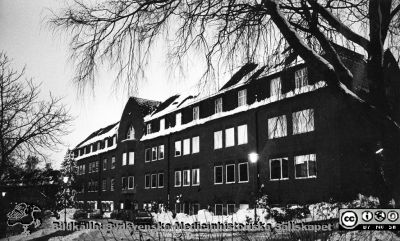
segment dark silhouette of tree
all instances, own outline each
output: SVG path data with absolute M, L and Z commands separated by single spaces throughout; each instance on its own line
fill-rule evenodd
M 11 66 L 11 62 L 5 53 L 1 51 L 0 56 L 0 155 L 0 184 L 7 177 L 6 172 L 14 167 L 23 164 L 20 160 L 25 160 L 29 156 L 26 164 L 26 168 L 34 170 L 38 162 L 37 156 L 47 159 L 46 150 L 57 150 L 57 145 L 61 143 L 61 137 L 70 132 L 68 131 L 72 118 L 68 113 L 67 109 L 61 102 L 61 98 L 56 98 L 51 95 L 48 101 L 40 100 L 39 95 L 40 94 L 39 85 L 35 85 L 32 79 L 26 78 L 24 69 L 20 70 L 16 70 Z

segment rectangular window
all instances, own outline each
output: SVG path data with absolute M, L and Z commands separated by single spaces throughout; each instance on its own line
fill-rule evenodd
M 180 187 L 182 185 L 181 178 L 181 171 L 175 171 L 175 176 L 174 181 L 175 179 L 174 186 L 176 187 Z
M 145 176 L 145 189 L 151 188 L 150 187 L 150 176 L 151 175 L 147 174 Z
M 148 134 L 151 134 L 152 128 L 151 127 L 151 123 L 149 123 L 146 125 L 146 131 L 147 129 L 146 133 Z
M 122 158 L 122 166 L 126 165 L 127 163 L 127 153 L 123 153 Z
M 221 113 L 223 110 L 223 106 L 222 97 L 221 97 L 215 100 L 215 113 Z
M 247 144 L 248 142 L 248 136 L 247 125 L 240 125 L 242 126 L 238 126 L 238 145 Z
M 115 169 L 115 156 L 112 156 L 111 169 Z
M 222 131 L 216 131 L 218 132 L 214 132 L 214 149 L 219 149 L 223 147 L 222 138 Z
M 160 160 L 164 159 L 164 145 L 160 145 L 158 148 L 158 159 Z
M 152 174 L 151 177 L 151 188 L 157 188 L 157 174 Z
M 221 204 L 215 204 L 215 215 L 223 215 L 223 205 Z
M 198 168 L 194 169 L 192 169 L 192 186 L 196 186 L 200 185 L 200 169 Z
M 129 176 L 128 179 L 128 189 L 133 189 L 134 187 L 134 177 L 133 176 Z
M 126 190 L 127 188 L 127 184 L 126 177 L 122 177 L 121 181 L 122 180 L 121 182 L 122 184 L 122 190 Z
M 227 204 L 227 214 L 230 215 L 234 213 L 235 213 L 235 204 Z
M 199 136 L 195 136 L 197 137 L 193 137 L 192 140 L 192 153 L 198 153 L 199 151 L 200 141 Z
M 223 182 L 223 166 L 215 166 L 214 169 L 214 184 L 222 184 Z
M 157 147 L 152 147 L 152 161 L 156 161 L 157 159 L 157 153 L 158 155 L 157 151 Z
M 164 186 L 164 173 L 158 173 L 158 186 L 159 188 L 163 188 Z
M 249 174 L 248 163 L 246 162 L 247 163 L 242 163 L 238 164 L 239 174 L 239 182 L 241 183 L 250 181 L 249 180 Z
M 114 191 L 115 185 L 115 180 L 113 177 L 110 181 L 110 191 Z
M 91 173 L 92 171 L 92 163 L 90 162 L 89 164 L 88 173 Z
M 247 90 L 245 89 L 238 91 L 238 104 L 239 108 L 241 106 L 243 106 L 247 104 Z
M 181 141 L 175 141 L 175 156 L 181 156 Z
M 195 106 L 194 108 L 193 106 L 193 120 L 198 120 L 200 116 L 199 113 L 200 115 L 199 110 L 199 106 Z
M 134 158 L 135 154 L 134 156 L 135 153 L 133 152 L 129 152 L 129 157 L 128 164 L 130 165 L 134 165 Z
M 184 170 L 183 173 L 183 186 L 190 186 L 190 170 Z
M 297 134 L 309 132 L 314 131 L 314 110 L 312 109 L 308 109 L 296 112 L 295 111 L 292 115 L 293 125 L 293 134 Z
M 165 130 L 165 118 L 161 119 L 160 120 L 160 131 Z
M 226 165 L 226 181 L 227 185 L 229 183 L 234 183 L 235 181 L 235 164 L 228 164 L 230 165 Z
M 97 151 L 100 150 L 101 146 L 101 142 L 98 142 L 97 145 Z
M 183 155 L 186 155 L 190 154 L 190 139 L 184 139 L 183 144 Z
M 298 89 L 300 88 L 308 85 L 308 79 L 307 68 L 302 68 L 304 69 L 297 70 L 295 73 L 295 88 Z
M 225 132 L 225 147 L 230 147 L 235 145 L 235 131 L 233 130 L 236 130 L 232 127 L 233 128 L 226 129 Z
M 151 150 L 152 149 L 148 148 L 146 149 L 145 150 L 145 162 L 150 162 L 151 158 Z
M 279 97 L 281 94 L 281 81 L 279 77 L 275 78 L 270 81 L 270 95 L 271 97 L 275 96 Z
M 182 114 L 181 113 L 177 113 L 176 116 L 176 125 L 174 126 L 180 126 L 182 122 Z
M 102 191 L 106 191 L 107 189 L 107 181 L 108 180 L 104 179 L 102 181 Z
M 296 156 L 294 157 L 295 167 L 295 177 L 298 178 L 311 178 L 316 177 L 317 173 L 316 159 L 316 155 L 314 154 L 310 154 L 306 155 Z
M 271 139 L 276 138 L 283 137 L 287 135 L 287 124 L 286 115 L 281 115 L 283 116 L 275 117 L 268 119 L 268 138 Z
M 103 161 L 103 169 L 104 171 L 107 170 L 107 165 L 108 161 L 109 160 L 105 159 Z
M 271 159 L 270 162 L 270 180 L 283 180 L 288 179 L 288 158 L 280 158 L 278 159 Z

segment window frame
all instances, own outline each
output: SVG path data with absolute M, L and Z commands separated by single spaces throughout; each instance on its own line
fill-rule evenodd
M 124 191 L 122 190 L 127 190 L 128 184 L 126 181 L 128 179 L 125 177 L 121 177 L 121 190 Z M 125 184 L 127 185 L 124 185 Z M 124 187 L 125 186 L 127 187 Z
M 200 184 L 200 168 L 196 168 L 192 169 L 192 175 L 191 173 L 192 177 L 191 175 L 192 186 L 199 186 Z M 197 171 L 198 183 L 196 179 L 196 182 L 194 178 L 195 177 L 194 173 L 196 173 Z
M 294 156 L 293 161 L 294 161 L 295 179 L 308 179 L 317 178 L 318 174 L 317 169 L 317 162 L 316 153 L 309 153 L 311 154 L 306 154 Z M 300 157 L 302 156 L 309 156 L 309 159 L 307 159 L 307 176 L 303 177 L 297 177 L 296 158 L 296 157 Z M 311 159 L 311 157 L 313 157 L 315 164 L 315 175 L 310 175 L 310 168 L 309 163 Z
M 156 174 L 151 174 L 151 189 L 154 189 L 158 187 L 158 175 Z M 155 178 L 154 181 L 155 179 L 154 187 L 153 184 L 153 177 L 155 177 Z
M 214 150 L 222 149 L 224 147 L 223 138 L 223 131 L 221 130 L 217 131 L 214 131 Z M 220 146 L 215 145 L 218 143 L 220 143 Z M 220 141 L 215 141 L 218 140 Z
M 271 117 L 267 119 L 267 132 L 268 139 L 273 139 L 282 138 L 288 136 L 288 125 L 287 118 L 286 114 L 283 115 Z M 281 127 L 282 129 L 283 134 L 277 133 L 279 134 L 274 134 L 278 132 L 278 128 L 277 126 L 281 123 L 283 123 L 283 120 L 285 124 Z M 270 127 L 272 127 L 270 121 L 272 122 L 273 119 L 276 119 L 276 125 L 272 131 L 272 133 Z M 282 118 L 282 120 L 279 119 Z
M 158 154 L 158 160 L 162 160 L 164 159 L 165 149 L 164 144 L 161 144 L 163 145 L 159 145 L 157 148 Z M 160 150 L 162 150 L 162 152 L 161 152 Z M 162 153 L 162 155 L 160 154 Z
M 151 150 L 151 161 L 154 162 L 152 161 L 157 161 L 158 159 L 158 147 L 156 146 L 154 147 L 152 147 Z
M 160 131 L 162 131 L 166 129 L 165 122 L 165 118 L 161 118 L 163 119 L 160 119 Z
M 180 170 L 176 170 L 174 173 L 174 187 L 181 187 L 182 185 L 182 171 Z M 176 177 L 177 179 L 177 174 L 179 174 L 179 184 L 177 184 L 177 180 Z
M 295 135 L 312 132 L 315 131 L 315 110 L 312 108 L 308 108 L 310 109 L 305 109 L 298 111 L 292 113 L 292 134 Z M 303 120 L 306 122 L 304 127 L 303 127 L 301 122 L 298 121 Z
M 152 128 L 151 123 L 147 123 L 146 126 L 146 132 L 147 136 L 149 134 L 151 134 L 152 130 Z
M 189 169 L 184 169 L 182 172 L 182 186 L 185 187 L 190 186 L 191 184 L 191 170 Z M 187 181 L 189 182 L 185 184 L 186 181 Z M 186 180 L 185 177 L 185 173 L 186 175 Z
M 248 125 L 246 124 L 242 124 L 244 125 L 239 125 L 237 128 L 237 145 L 241 145 L 248 144 Z M 241 131 L 244 131 L 243 129 L 245 129 L 245 135 L 245 139 L 242 140 Z
M 214 215 L 217 216 L 223 216 L 224 214 L 223 204 L 214 204 L 214 211 L 215 211 Z M 217 206 L 220 206 L 221 207 L 221 211 L 219 215 L 217 211 L 217 210 Z
M 127 189 L 130 189 L 128 190 L 133 189 L 134 189 L 135 186 L 134 181 L 134 176 L 128 176 L 128 182 Z M 130 180 L 132 180 L 132 187 L 130 187 Z
M 226 164 L 225 167 L 225 184 L 231 184 L 236 183 L 236 168 L 235 166 L 237 165 L 233 164 Z M 228 182 L 228 167 L 230 167 L 233 166 L 233 179 L 235 180 Z
M 279 98 L 282 94 L 282 82 L 280 76 L 276 77 L 275 77 L 271 79 L 269 83 L 270 85 L 270 97 L 278 96 L 277 97 Z M 277 81 L 278 85 L 277 84 L 278 88 L 277 89 L 279 93 L 274 94 L 272 91 L 274 89 L 275 91 L 275 86 L 273 89 L 273 85 L 274 81 Z
M 191 142 L 190 138 L 187 138 L 183 140 L 183 150 L 182 154 L 183 156 L 188 155 L 192 154 L 191 153 Z
M 200 137 L 198 136 L 194 136 L 196 137 L 192 137 L 191 146 L 192 150 L 192 154 L 195 154 L 200 152 Z
M 174 150 L 174 156 L 177 157 L 182 156 L 182 145 L 181 140 L 177 140 L 179 141 L 175 141 Z M 177 144 L 180 144 L 178 145 L 179 147 L 179 154 L 177 154 Z
M 164 173 L 158 173 L 157 177 L 158 179 L 158 188 L 164 188 Z M 161 181 L 162 179 L 162 187 L 160 184 L 160 176 L 162 176 Z
M 116 161 L 115 156 L 112 156 L 111 161 L 111 169 L 115 169 L 116 167 Z
M 299 89 L 308 85 L 309 81 L 308 80 L 308 69 L 305 67 L 302 68 L 297 70 L 296 70 L 294 74 L 295 85 L 295 89 Z M 301 81 L 298 80 L 301 79 Z
M 103 171 L 106 171 L 108 168 L 108 160 L 109 159 L 105 158 L 103 160 Z
M 135 152 L 128 152 L 128 156 L 127 165 L 134 165 L 135 163 Z
M 126 136 L 127 141 L 128 140 L 135 140 L 135 130 L 133 126 L 134 125 L 130 125 L 128 128 Z
M 238 183 L 248 183 L 249 181 L 249 163 L 247 162 L 240 162 L 242 163 L 238 163 Z M 247 168 L 247 180 L 241 180 L 241 170 L 240 166 L 243 166 L 241 165 L 245 165 L 247 166 L 246 170 Z
M 181 126 L 182 124 L 182 114 L 183 113 L 179 112 L 175 114 L 175 126 Z
M 244 106 L 247 105 L 247 89 L 242 89 L 237 92 L 238 100 L 238 107 Z M 244 103 L 241 103 L 242 102 Z
M 225 129 L 225 148 L 231 147 L 235 146 L 235 129 L 236 128 L 233 127 Z M 228 141 L 229 140 L 231 141 Z
M 151 162 L 152 156 L 152 149 L 150 148 L 145 148 L 145 163 Z
M 223 165 L 216 165 L 218 166 L 214 166 L 214 185 L 220 185 L 224 183 L 224 170 Z M 218 167 L 218 169 L 220 168 L 222 173 L 221 174 L 221 182 L 216 182 L 216 171 Z
M 146 189 L 150 189 L 151 187 L 151 179 L 150 174 L 146 174 L 144 175 L 145 179 L 145 181 L 144 185 L 145 183 L 144 187 L 145 186 L 144 188 Z M 148 179 L 148 183 L 147 181 Z
M 281 157 L 279 158 L 273 158 L 269 159 L 269 168 L 270 176 L 269 180 L 272 181 L 276 181 L 289 180 L 289 158 L 287 157 Z M 280 178 L 278 179 L 272 179 L 272 170 L 271 165 L 273 160 L 279 160 L 280 162 Z M 284 178 L 283 179 L 283 175 L 282 160 L 285 159 L 287 160 L 288 168 L 288 176 Z

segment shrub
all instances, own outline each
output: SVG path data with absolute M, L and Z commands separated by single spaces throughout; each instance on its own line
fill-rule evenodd
M 101 214 L 100 210 L 96 210 L 96 211 L 89 213 L 89 218 L 94 219 L 100 219 L 102 218 L 102 214 Z
M 310 212 L 307 206 L 290 206 L 292 207 L 286 206 L 288 207 L 280 208 L 271 208 L 270 212 L 270 216 L 275 219 L 276 222 L 285 222 L 297 219 L 302 219 L 308 217 L 306 216 L 310 214 Z
M 78 211 L 77 209 L 73 215 L 73 219 L 77 220 L 78 219 L 83 219 L 88 217 L 88 212 L 84 210 L 80 210 L 80 208 Z

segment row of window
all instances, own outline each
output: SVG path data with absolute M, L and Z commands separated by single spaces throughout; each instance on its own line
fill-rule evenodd
M 316 154 L 308 154 L 306 155 L 294 156 L 295 174 L 295 179 L 310 178 L 316 178 L 317 174 Z M 289 179 L 289 162 L 287 157 L 285 158 L 281 158 L 271 159 L 269 164 L 270 166 L 270 181 L 277 180 L 285 180 Z
M 145 189 L 156 188 L 163 188 L 164 186 L 164 173 L 158 173 L 153 174 L 146 174 L 145 177 Z
M 78 165 L 78 171 L 77 175 L 81 175 L 85 174 L 85 165 L 84 164 L 82 165 Z
M 92 181 L 94 180 L 88 182 L 88 192 L 97 192 L 98 190 L 98 181 Z
M 183 155 L 187 155 L 192 154 L 199 153 L 200 149 L 200 140 L 199 136 L 195 136 L 197 137 L 188 138 L 183 140 L 183 141 L 175 141 L 175 157 Z M 183 153 L 182 150 L 182 142 L 183 142 Z
M 314 131 L 314 109 L 307 109 L 292 113 L 293 135 L 298 134 Z M 268 138 L 270 139 L 282 137 L 287 136 L 287 119 L 285 114 L 281 116 L 273 117 L 268 119 Z
M 214 149 L 220 149 L 224 147 L 223 142 L 223 133 L 224 135 L 225 133 L 225 147 L 231 147 L 235 145 L 235 128 L 233 127 L 231 128 L 225 129 L 224 133 L 221 131 L 223 130 L 214 132 Z M 237 127 L 237 145 L 247 144 L 248 142 L 248 136 L 247 125 L 242 125 Z
M 238 183 L 244 183 L 249 181 L 249 173 L 248 162 L 245 162 L 237 164 L 238 168 L 238 178 L 236 178 L 236 169 L 236 164 L 226 164 L 225 167 L 225 171 L 224 169 L 224 165 L 220 165 L 214 166 L 214 184 L 223 184 L 223 183 L 227 184 L 236 183 L 236 179 L 237 179 Z M 224 172 L 225 174 L 225 179 L 224 176 Z
M 175 187 L 188 186 L 192 185 L 193 186 L 199 186 L 200 184 L 200 169 L 198 168 L 194 169 L 179 170 L 175 171 L 174 180 L 174 185 Z
M 145 149 L 145 162 L 156 161 L 156 160 L 160 160 L 164 159 L 164 145 L 160 145 L 155 147 Z
M 89 168 L 88 173 L 94 173 L 99 171 L 99 162 L 97 161 L 92 161 L 94 162 L 90 162 L 88 168 L 88 170 Z
M 96 146 L 96 151 L 101 150 L 110 146 L 114 145 L 116 142 L 116 136 L 113 136 L 113 138 L 107 138 L 103 141 L 99 141 L 94 144 L 91 144 L 87 146 L 81 148 L 75 153 L 76 155 L 76 157 L 82 156 L 86 154 L 88 154 L 95 151 L 94 149 Z

